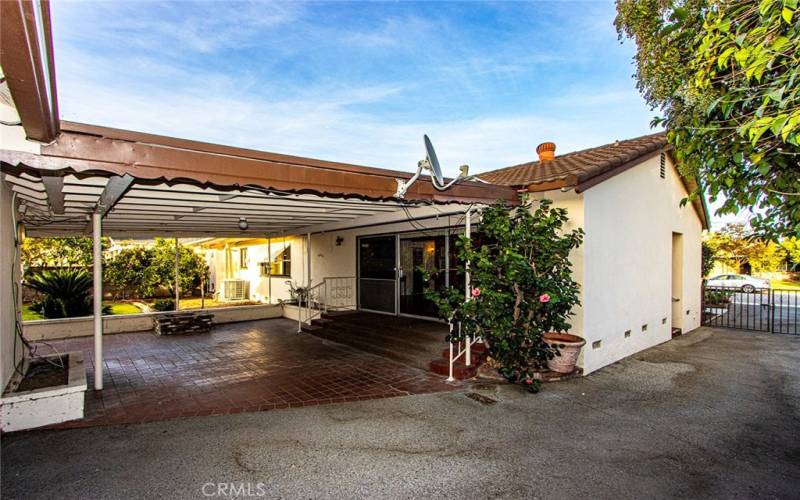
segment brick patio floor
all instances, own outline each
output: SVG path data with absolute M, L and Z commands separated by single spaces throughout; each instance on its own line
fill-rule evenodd
M 105 367 L 103 391 L 93 391 L 93 374 L 92 337 L 87 337 L 48 342 L 60 352 L 80 350 L 84 352 L 89 388 L 86 394 L 85 419 L 53 426 L 60 428 L 147 422 L 192 416 L 213 415 L 382 398 L 405 395 L 449 391 L 461 386 L 446 383 L 442 377 L 396 363 L 390 360 L 304 333 L 296 334 L 296 323 L 285 318 L 216 326 L 211 333 L 193 336 L 157 337 L 150 333 L 140 333 L 109 335 L 104 338 Z M 38 352 L 47 353 L 48 347 L 42 344 Z

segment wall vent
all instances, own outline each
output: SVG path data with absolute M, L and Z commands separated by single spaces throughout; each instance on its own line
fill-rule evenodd
M 660 156 L 660 176 L 663 180 L 664 179 L 666 175 L 666 157 L 665 153 L 661 153 Z

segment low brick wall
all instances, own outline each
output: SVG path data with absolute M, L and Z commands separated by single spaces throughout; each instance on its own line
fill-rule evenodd
M 213 324 L 213 314 L 206 312 L 183 312 L 153 317 L 154 329 L 156 335 L 187 335 L 210 332 Z
M 89 317 L 27 321 L 23 321 L 23 331 L 26 338 L 32 341 L 50 340 L 86 336 L 91 336 L 93 332 L 93 318 Z M 257 305 L 253 306 L 238 306 L 219 308 L 211 308 L 203 310 L 214 315 L 213 324 L 219 324 L 275 318 L 282 317 L 283 311 L 280 305 Z M 110 334 L 149 331 L 153 331 L 153 316 L 171 314 L 169 311 L 128 315 L 108 316 L 103 316 L 103 328 L 104 334 Z

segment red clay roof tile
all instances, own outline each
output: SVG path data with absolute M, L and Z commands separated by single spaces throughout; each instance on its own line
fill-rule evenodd
M 533 184 L 540 184 L 568 180 L 572 180 L 575 184 L 579 184 L 661 149 L 667 145 L 665 132 L 653 134 L 557 156 L 553 160 L 544 162 L 534 161 L 479 174 L 481 179 L 494 184 L 523 187 Z

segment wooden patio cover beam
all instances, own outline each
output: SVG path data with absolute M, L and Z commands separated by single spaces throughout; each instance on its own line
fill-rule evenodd
M 12 96 L 27 138 L 31 140 L 48 143 L 55 139 L 59 131 L 59 121 L 50 18 L 49 2 L 45 0 L 1 0 L 0 5 L 0 65 Z
M 118 175 L 128 174 L 137 179 L 190 182 L 202 185 L 247 187 L 251 186 L 294 193 L 310 193 L 337 197 L 354 196 L 377 200 L 392 199 L 397 188 L 396 179 L 409 179 L 410 173 L 258 151 L 68 122 L 62 122 L 62 132 L 54 143 L 42 147 L 40 159 L 27 158 L 28 162 L 39 163 L 49 168 L 59 165 L 66 166 L 77 172 L 107 172 Z M 408 202 L 430 202 L 489 203 L 500 199 L 512 204 L 519 203 L 516 189 L 469 181 L 461 183 L 443 192 L 436 190 L 426 176 L 412 186 L 405 197 Z M 21 163 L 26 163 L 24 158 L 19 158 Z

